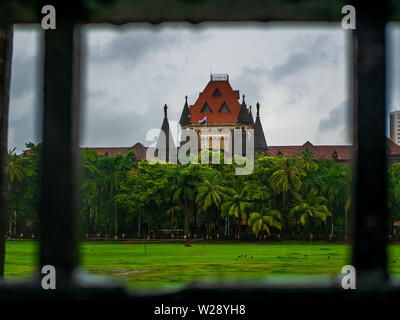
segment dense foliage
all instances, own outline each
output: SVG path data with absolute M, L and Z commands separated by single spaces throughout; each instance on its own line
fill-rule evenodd
M 92 150 L 81 149 L 82 168 L 80 190 L 82 233 L 92 237 L 167 237 L 197 237 L 228 239 L 262 238 L 283 239 L 327 238 L 343 239 L 348 232 L 347 212 L 351 202 L 350 194 L 350 166 L 336 163 L 330 160 L 313 161 L 311 153 L 305 152 L 298 158 L 281 156 L 275 157 L 260 157 L 256 159 L 253 173 L 246 176 L 235 175 L 235 165 L 205 165 L 199 164 L 177 165 L 161 163 L 135 162 L 133 153 L 115 156 L 101 156 Z M 20 157 L 11 150 L 9 154 L 10 190 L 10 236 L 38 234 L 38 217 L 40 145 L 27 144 L 27 149 Z M 394 163 L 389 168 L 388 204 L 392 214 L 392 221 L 399 220 L 400 198 L 400 163 Z

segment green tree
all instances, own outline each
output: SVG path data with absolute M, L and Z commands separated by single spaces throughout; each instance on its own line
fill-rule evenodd
M 125 179 L 127 173 L 133 166 L 133 153 L 131 152 L 125 155 L 118 154 L 118 156 L 112 157 L 104 157 L 101 159 L 100 166 L 101 173 L 100 178 L 100 183 L 102 191 L 109 192 L 113 207 L 114 225 L 114 235 L 118 235 L 119 229 L 118 222 L 118 209 L 117 202 L 115 197 L 118 193 L 121 182 Z
M 277 210 L 265 209 L 260 212 L 253 212 L 249 214 L 248 224 L 256 238 L 260 238 L 259 237 L 263 231 L 270 237 L 270 228 L 273 227 L 281 231 L 281 221 L 280 223 L 281 216 L 280 212 Z
M 196 200 L 200 209 L 207 216 L 206 220 L 206 224 L 207 234 L 211 234 L 211 225 L 216 223 L 212 221 L 212 217 L 219 216 L 215 213 L 219 212 L 227 191 L 222 182 L 221 174 L 210 167 L 204 174 L 204 178 L 199 184 L 197 188 L 197 195 Z
M 224 192 L 226 196 L 225 200 L 221 206 L 222 212 L 222 217 L 233 217 L 236 223 L 236 234 L 235 238 L 237 238 L 240 232 L 240 221 L 246 222 L 248 213 L 252 205 L 249 196 L 249 190 L 247 187 L 243 187 L 244 183 L 244 179 L 243 176 L 236 176 L 232 183 L 234 185 L 230 188 L 225 188 Z
M 173 198 L 174 202 L 178 204 L 182 207 L 184 214 L 184 234 L 188 235 L 189 231 L 190 219 L 191 221 L 190 212 L 194 209 L 190 207 L 195 198 L 194 177 L 191 168 L 192 165 L 185 166 L 179 167 L 175 170 L 174 179 L 174 191 Z
M 288 191 L 295 192 L 299 191 L 302 185 L 301 177 L 305 175 L 304 171 L 299 165 L 295 158 L 283 156 L 279 156 L 277 160 L 276 166 L 276 170 L 273 172 L 268 181 L 272 189 L 277 192 L 278 195 L 282 193 L 282 199 L 281 212 L 283 216 L 284 229 L 287 230 L 288 226 L 287 210 L 285 206 L 286 204 L 286 196 Z
M 312 237 L 312 232 L 313 220 L 318 219 L 324 222 L 326 222 L 327 217 L 332 215 L 331 214 L 326 205 L 327 199 L 323 197 L 318 195 L 318 190 L 312 188 L 305 198 L 298 197 L 298 203 L 295 207 L 291 209 L 290 214 L 296 217 L 303 226 L 308 220 L 309 229 L 309 233 Z
M 23 168 L 21 164 L 21 161 L 19 161 L 19 157 L 15 154 L 15 150 L 16 148 L 12 149 L 10 149 L 8 153 L 8 175 L 9 181 L 8 186 L 8 190 L 10 190 L 10 185 L 15 181 L 22 182 L 24 177 L 24 173 Z

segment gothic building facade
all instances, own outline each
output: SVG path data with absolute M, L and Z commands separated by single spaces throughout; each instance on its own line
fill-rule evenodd
M 246 152 L 246 141 L 249 137 L 248 129 L 254 129 L 254 152 L 266 155 L 268 149 L 259 114 L 260 103 L 257 103 L 256 121 L 254 121 L 252 113 L 251 106 L 247 107 L 244 94 L 242 97 L 242 103 L 239 102 L 239 90 L 233 90 L 229 82 L 229 78 L 228 74 L 218 75 L 211 74 L 209 83 L 201 93 L 193 105 L 189 105 L 185 96 L 185 102 L 179 122 L 182 130 L 191 129 L 197 133 L 199 150 L 216 150 L 227 151 L 233 154 L 234 150 L 234 130 L 241 131 L 241 152 L 243 156 Z
M 179 123 L 182 129 L 191 129 L 196 132 L 199 150 L 226 150 L 233 153 L 234 139 L 233 130 L 242 130 L 242 153 L 245 154 L 246 129 L 254 129 L 254 152 L 260 155 L 273 156 L 282 155 L 300 157 L 303 151 L 309 151 L 313 153 L 315 159 L 330 159 L 338 163 L 350 163 L 352 158 L 353 145 L 314 145 L 308 141 L 302 145 L 296 146 L 268 146 L 266 140 L 260 117 L 260 103 L 256 103 L 256 117 L 254 122 L 251 105 L 248 108 L 243 94 L 241 103 L 239 91 L 232 88 L 227 74 L 212 74 L 208 83 L 195 102 L 190 106 L 186 95 Z M 176 162 L 177 153 L 180 147 L 175 143 L 170 129 L 167 112 L 167 105 L 164 105 L 164 117 L 161 127 L 161 134 L 155 147 L 147 147 L 140 143 L 137 143 L 131 147 L 89 148 L 103 155 L 115 156 L 119 153 L 127 153 L 133 151 L 137 160 L 149 160 L 147 156 L 149 153 L 159 156 L 159 150 L 164 150 L 159 146 L 165 146 L 166 155 L 159 157 L 171 162 Z M 400 161 L 400 146 L 391 140 L 387 138 L 387 150 L 389 161 L 394 162 Z M 218 146 L 214 142 L 218 140 Z

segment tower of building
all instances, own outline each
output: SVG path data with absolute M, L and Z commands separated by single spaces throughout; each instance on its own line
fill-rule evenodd
M 255 139 L 254 144 L 258 146 L 258 152 L 266 153 L 267 147 L 260 119 L 258 113 L 258 123 L 254 121 L 251 111 L 247 107 L 244 94 L 242 97 L 242 103 L 239 102 L 239 90 L 233 90 L 229 82 L 229 76 L 226 74 L 210 74 L 210 80 L 193 105 L 189 106 L 186 98 L 184 107 L 181 114 L 180 123 L 182 129 L 190 128 L 196 131 L 199 139 L 199 147 L 201 150 L 208 149 L 213 149 L 213 139 L 219 139 L 220 143 L 220 150 L 233 151 L 233 130 L 238 129 L 242 130 L 242 137 L 245 137 L 245 130 L 258 128 L 255 132 Z M 242 152 L 245 153 L 245 139 L 242 139 Z M 256 141 L 257 137 L 257 132 L 260 141 Z
M 257 111 L 256 115 L 256 119 L 254 129 L 254 147 L 255 153 L 262 154 L 266 154 L 267 150 L 268 150 L 266 141 L 265 137 L 260 118 L 259 109 L 260 109 L 260 105 L 257 101 L 256 107 Z
M 167 113 L 168 106 L 165 103 L 164 108 L 164 117 L 163 122 L 161 128 L 161 133 L 157 140 L 155 154 L 158 158 L 167 162 L 171 162 L 175 163 L 176 161 L 177 151 L 170 129 Z

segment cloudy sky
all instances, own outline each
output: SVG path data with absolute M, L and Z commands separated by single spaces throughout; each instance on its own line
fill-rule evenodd
M 138 142 L 150 145 L 145 136 L 149 129 L 160 128 L 163 116 L 163 104 L 169 105 L 168 113 L 171 126 L 176 128 L 184 103 L 184 96 L 188 95 L 189 104 L 193 104 L 208 82 L 210 73 L 229 73 L 232 88 L 246 95 L 246 102 L 254 107 L 258 100 L 261 105 L 261 117 L 268 145 L 291 145 L 302 144 L 308 140 L 315 144 L 350 144 L 349 135 L 347 77 L 348 33 L 335 24 L 292 25 L 274 24 L 204 24 L 194 27 L 187 24 L 163 24 L 157 27 L 142 24 L 113 27 L 109 25 L 86 26 L 84 30 L 84 80 L 81 146 L 130 146 Z M 40 80 L 38 71 L 41 67 L 40 42 L 44 36 L 38 27 L 17 26 L 15 30 L 11 94 L 9 138 L 9 148 L 17 147 L 17 151 L 22 151 L 26 142 L 39 142 L 41 138 L 40 131 Z M 390 46 L 391 60 L 389 78 L 391 88 L 400 88 L 400 63 L 392 63 L 400 53 L 400 28 L 393 26 L 390 30 Z M 389 90 L 389 109 L 400 108 L 400 90 Z

